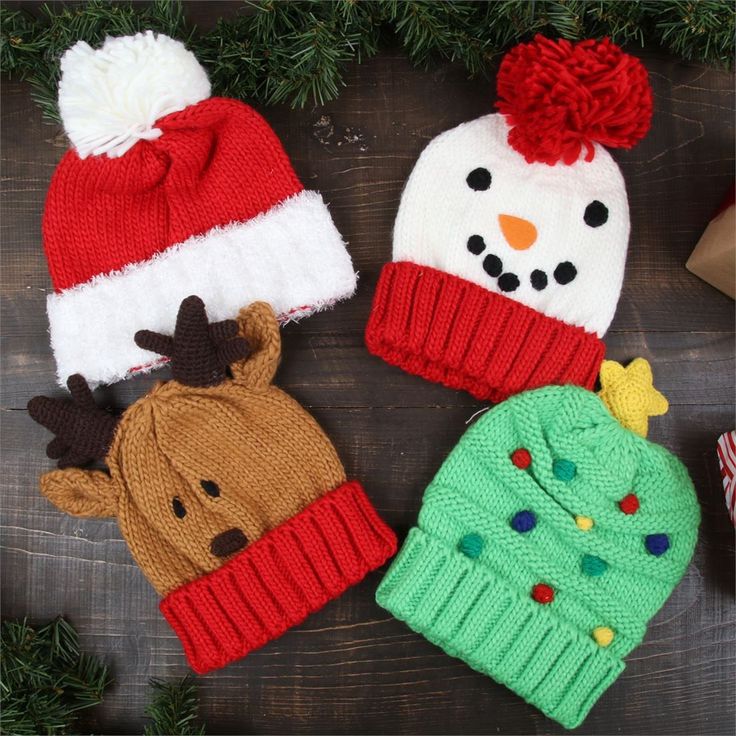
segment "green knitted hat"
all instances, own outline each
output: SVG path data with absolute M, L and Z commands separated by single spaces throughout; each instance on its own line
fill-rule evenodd
M 641 642 L 649 620 L 665 602 L 684 573 L 695 547 L 700 510 L 686 469 L 671 453 L 619 425 L 596 395 L 575 386 L 551 386 L 517 395 L 489 411 L 467 431 L 426 490 L 419 518 L 376 593 L 379 604 L 447 652 L 508 687 L 567 728 L 578 727 L 596 701 L 624 669 L 623 657 Z

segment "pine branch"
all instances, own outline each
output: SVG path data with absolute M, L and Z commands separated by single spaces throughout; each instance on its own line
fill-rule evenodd
M 730 68 L 733 62 L 734 44 L 734 36 L 736 32 L 736 9 L 730 1 L 725 8 L 721 0 L 679 0 L 662 4 L 651 0 L 643 3 L 655 19 L 655 29 L 661 43 L 677 55 L 689 60 L 700 61 L 710 64 L 724 64 Z
M 145 727 L 144 736 L 203 736 L 205 727 L 196 725 L 198 703 L 196 689 L 190 678 L 187 676 L 176 682 L 168 683 L 154 679 L 149 681 L 154 691 L 152 701 L 146 709 L 146 714 L 153 722 Z
M 0 627 L 0 734 L 12 736 L 64 735 L 75 724 L 77 713 L 100 703 L 106 690 L 112 682 L 108 668 L 100 659 L 80 651 L 77 632 L 64 618 L 60 617 L 45 626 L 34 628 L 25 621 L 3 621 Z M 170 684 L 157 680 L 149 681 L 154 693 L 145 714 L 153 720 L 145 729 L 145 736 L 203 736 L 205 727 L 196 724 L 198 702 L 196 688 L 188 676 Z
M 472 76 L 487 71 L 488 63 L 499 50 L 490 31 L 494 15 L 507 3 L 486 3 L 466 2 L 438 3 L 428 0 L 406 3 L 399 0 L 383 2 L 387 17 L 414 64 L 425 67 L 438 59 L 461 62 Z
M 77 634 L 73 627 L 61 617 L 37 630 L 33 628 L 25 621 L 3 621 L 0 630 L 0 643 L 2 647 L 2 659 L 0 665 L 0 733 L 18 736 L 35 736 L 39 734 L 64 734 L 74 724 L 77 712 L 100 703 L 104 692 L 111 682 L 108 667 L 98 658 L 80 652 Z
M 194 43 L 192 48 L 208 70 L 217 94 L 273 104 L 288 101 L 294 106 L 303 106 L 309 102 L 320 105 L 337 97 L 342 86 L 344 66 L 353 59 L 359 62 L 377 52 L 379 25 L 374 4 L 339 0 L 333 4 L 311 0 L 302 0 L 297 2 L 273 2 L 247 3 L 250 12 L 230 20 L 219 20 L 214 30 Z
M 97 46 L 106 35 L 117 36 L 150 29 L 184 40 L 209 72 L 215 94 L 266 104 L 289 103 L 293 106 L 320 105 L 336 98 L 345 84 L 344 69 L 377 53 L 391 32 L 398 39 L 414 64 L 425 67 L 438 61 L 460 62 L 471 76 L 488 73 L 495 58 L 509 47 L 538 33 L 572 39 L 609 36 L 617 43 L 656 44 L 686 59 L 729 68 L 733 67 L 736 11 L 731 0 L 493 0 L 489 2 L 418 0 L 308 0 L 243 2 L 243 12 L 219 21 L 209 33 L 201 34 L 185 20 L 186 5 L 179 0 L 159 0 L 149 3 L 90 1 L 77 5 L 42 5 L 37 14 L 0 7 L 0 71 L 30 81 L 33 97 L 48 120 L 58 122 L 57 93 L 60 54 L 80 38 Z

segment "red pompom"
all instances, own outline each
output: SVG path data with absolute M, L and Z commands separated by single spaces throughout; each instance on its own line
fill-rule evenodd
M 537 602 L 541 604 L 549 604 L 553 602 L 555 595 L 554 589 L 550 586 L 543 583 L 539 583 L 534 586 L 532 590 L 532 598 Z
M 518 468 L 522 470 L 528 468 L 531 464 L 532 460 L 530 452 L 525 448 L 517 448 L 511 455 L 512 463 Z
M 646 69 L 638 59 L 625 53 L 608 39 L 582 41 L 574 44 L 564 39 L 554 41 L 537 34 L 533 42 L 516 46 L 504 57 L 498 73 L 497 88 L 499 99 L 497 106 L 511 127 L 508 138 L 509 144 L 526 158 L 527 163 L 541 162 L 551 165 L 561 161 L 568 165 L 577 161 L 584 146 L 586 162 L 594 158 L 594 143 L 614 148 L 630 148 L 644 136 L 650 127 L 652 112 L 652 94 Z
M 640 504 L 638 498 L 635 494 L 632 493 L 627 495 L 619 502 L 619 506 L 622 512 L 627 515 L 633 515 L 639 510 Z

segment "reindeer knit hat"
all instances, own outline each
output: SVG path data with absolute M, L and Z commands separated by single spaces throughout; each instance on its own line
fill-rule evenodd
M 504 57 L 497 79 L 499 112 L 460 125 L 436 137 L 421 154 L 405 187 L 394 228 L 392 261 L 381 272 L 366 333 L 368 350 L 407 371 L 494 402 L 517 392 L 542 385 L 572 383 L 592 388 L 604 353 L 602 338 L 612 320 L 622 284 L 630 225 L 626 191 L 620 169 L 603 146 L 629 148 L 645 135 L 652 115 L 652 97 L 646 70 L 639 60 L 626 54 L 608 40 L 573 43 L 537 37 L 533 42 L 517 46 Z
M 201 295 L 214 319 L 234 318 L 242 306 L 258 300 L 269 302 L 281 320 L 302 317 L 353 294 L 357 282 L 348 252 L 319 193 L 305 190 L 275 134 L 256 110 L 234 99 L 212 98 L 207 74 L 181 42 L 150 32 L 108 39 L 97 51 L 81 40 L 62 56 L 58 107 L 72 147 L 61 160 L 49 188 L 43 222 L 44 245 L 54 291 L 47 304 L 51 338 L 60 384 L 77 371 L 94 384 L 113 382 L 154 366 L 161 358 L 133 343 L 138 328 L 171 333 L 178 304 L 190 293 Z
M 619 424 L 598 396 L 577 386 L 547 386 L 514 396 L 489 411 L 467 431 L 426 490 L 418 520 L 377 591 L 377 602 L 442 649 L 511 689 L 567 728 L 579 726 L 592 706 L 624 669 L 623 658 L 643 639 L 648 621 L 665 602 L 688 566 L 697 538 L 699 509 L 688 471 L 672 454 Z M 654 390 L 638 394 L 652 405 L 650 413 L 666 411 L 666 401 Z M 632 414 L 632 404 L 617 397 L 618 374 L 614 373 L 609 393 L 625 414 Z M 636 374 L 649 369 L 636 361 L 626 371 Z
M 80 516 L 115 516 L 134 558 L 163 599 L 159 608 L 180 639 L 191 667 L 199 674 L 224 666 L 282 634 L 386 561 L 396 550 L 396 537 L 376 513 L 358 481 L 348 481 L 333 446 L 312 417 L 301 406 L 271 383 L 280 355 L 279 325 L 270 306 L 259 302 L 241 311 L 239 318 L 208 324 L 203 302 L 191 296 L 181 304 L 173 338 L 145 330 L 135 335 L 139 346 L 171 357 L 173 380 L 160 384 L 128 408 L 119 420 L 96 406 L 87 382 L 78 374 L 68 379 L 72 400 L 35 397 L 28 405 L 33 418 L 57 434 L 47 449 L 60 467 L 41 477 L 41 491 L 61 509 Z M 75 468 L 94 459 L 103 459 L 109 472 Z

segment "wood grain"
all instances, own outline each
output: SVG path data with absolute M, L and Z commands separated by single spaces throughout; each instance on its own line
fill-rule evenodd
M 626 672 L 595 708 L 579 733 L 721 734 L 734 732 L 736 666 L 733 532 L 725 511 L 715 451 L 716 436 L 734 425 L 734 303 L 684 270 L 684 262 L 733 178 L 733 76 L 637 48 L 651 72 L 657 110 L 651 134 L 632 152 L 616 153 L 629 188 L 633 227 L 626 279 L 616 319 L 606 339 L 609 356 L 623 361 L 642 354 L 653 363 L 657 385 L 671 400 L 670 414 L 653 422 L 652 437 L 680 455 L 692 474 L 703 509 L 701 536 L 694 560 L 682 584 L 651 625 L 645 642 L 629 657 Z M 351 476 L 362 479 L 382 515 L 403 536 L 415 520 L 423 489 L 482 403 L 405 374 L 368 355 L 361 337 L 380 266 L 390 257 L 392 227 L 402 187 L 423 145 L 441 131 L 492 109 L 493 82 L 467 80 L 462 69 L 449 64 L 429 71 L 413 69 L 400 51 L 389 51 L 361 66 L 350 67 L 341 99 L 321 108 L 298 111 L 275 107 L 263 111 L 283 142 L 305 184 L 323 191 L 362 277 L 356 298 L 284 331 L 284 357 L 277 381 L 315 414 L 337 446 Z M 49 435 L 25 415 L 25 401 L 38 392 L 59 394 L 48 344 L 44 299 L 50 288 L 38 227 L 48 182 L 66 143 L 56 128 L 43 125 L 25 84 L 5 82 L 2 89 L 2 241 L 0 287 L 2 314 L 2 615 L 42 621 L 63 612 L 81 630 L 83 646 L 108 658 L 117 681 L 103 705 L 83 717 L 82 730 L 108 734 L 141 733 L 148 677 L 176 677 L 187 671 L 179 644 L 157 610 L 157 597 L 134 565 L 113 520 L 76 520 L 57 511 L 37 493 L 37 476 L 51 465 L 42 452 Z M 372 601 L 380 571 L 285 636 L 225 670 L 198 679 L 208 733 L 563 733 L 562 729 L 513 694 L 447 656 L 388 615 Z M 124 407 L 167 372 L 104 389 L 106 401 Z M 189 4 L 201 15 L 206 4 Z

